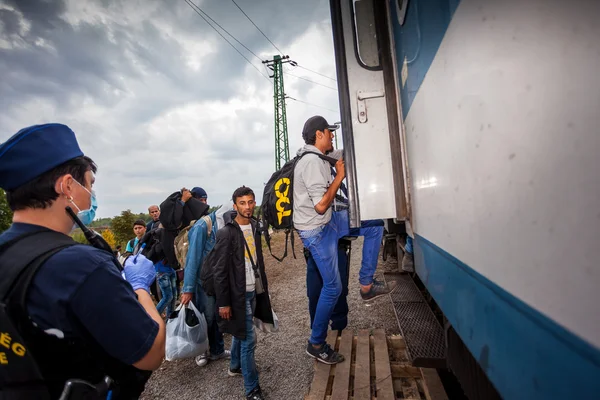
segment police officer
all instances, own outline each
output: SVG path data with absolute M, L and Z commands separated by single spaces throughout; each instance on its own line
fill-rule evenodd
M 131 257 L 124 266 L 124 281 L 113 253 L 86 245 L 74 244 L 68 236 L 74 227 L 74 220 L 65 209 L 70 207 L 85 225 L 94 220 L 97 202 L 93 188 L 97 166 L 80 149 L 73 131 L 63 124 L 43 124 L 22 129 L 0 146 L 0 187 L 5 190 L 9 206 L 14 212 L 13 225 L 0 236 L 0 276 L 5 277 L 12 265 L 18 265 L 29 254 L 19 250 L 26 241 L 31 249 L 48 245 L 46 237 L 63 243 L 63 247 L 44 260 L 26 288 L 24 312 L 32 323 L 21 331 L 28 354 L 32 355 L 51 398 L 59 398 L 68 379 L 80 379 L 93 385 L 100 383 L 108 376 L 113 382 L 110 388 L 112 399 L 138 398 L 151 372 L 161 366 L 165 349 L 165 326 L 148 292 L 155 275 L 153 264 L 140 254 L 135 260 Z M 10 368 L 19 364 L 20 358 L 10 354 L 0 369 L 4 388 L 0 388 L 0 398 L 13 379 Z M 38 237 L 38 244 L 31 247 L 31 237 Z

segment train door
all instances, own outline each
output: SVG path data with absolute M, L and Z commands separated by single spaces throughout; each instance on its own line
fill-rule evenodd
M 349 193 L 351 226 L 358 226 L 361 220 L 384 219 L 407 220 L 410 212 L 409 207 L 406 168 L 400 112 L 396 68 L 393 53 L 392 37 L 389 32 L 389 2 L 372 0 L 330 0 L 342 125 Z

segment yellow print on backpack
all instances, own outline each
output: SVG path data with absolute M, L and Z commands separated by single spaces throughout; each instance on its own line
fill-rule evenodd
M 278 199 L 276 205 L 278 220 L 281 225 L 283 217 L 290 216 L 292 212 L 290 200 L 288 196 L 289 192 L 290 184 L 290 178 L 285 177 L 278 180 L 274 185 L 275 193 Z M 285 185 L 285 189 L 282 193 L 281 188 L 282 185 Z M 290 206 L 286 211 L 285 203 L 286 203 Z
M 11 352 L 20 357 L 22 357 L 25 355 L 26 351 L 25 347 L 21 344 L 17 342 L 13 342 L 11 337 L 8 332 L 0 332 L 0 345 L 8 349 L 13 351 Z M 8 364 L 9 362 L 7 355 L 5 351 L 0 351 L 0 364 L 3 365 Z

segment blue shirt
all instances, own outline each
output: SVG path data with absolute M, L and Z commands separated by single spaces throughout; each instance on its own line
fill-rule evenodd
M 27 311 L 34 322 L 43 330 L 67 338 L 80 338 L 84 335 L 79 331 L 77 322 L 83 326 L 109 355 L 127 364 L 132 364 L 138 361 L 148 353 L 158 333 L 158 325 L 146 312 L 137 300 L 131 285 L 122 278 L 113 256 L 107 252 L 96 249 L 88 245 L 76 245 L 60 251 L 48 259 L 39 269 L 34 277 L 29 289 L 26 301 Z M 18 236 L 41 229 L 36 225 L 16 223 L 0 236 L 0 245 Z
M 206 222 L 200 218 L 189 231 L 188 236 L 189 244 L 184 273 L 184 280 L 182 292 L 187 293 L 196 293 L 196 285 L 201 285 L 200 272 L 203 260 L 208 253 L 212 250 L 216 242 L 217 223 L 216 211 L 208 215 L 212 221 L 212 230 L 210 235 L 208 235 Z
M 133 239 L 133 247 L 131 244 L 131 240 L 127 242 L 126 248 L 126 252 L 133 253 L 133 252 L 139 241 L 139 240 L 137 237 Z

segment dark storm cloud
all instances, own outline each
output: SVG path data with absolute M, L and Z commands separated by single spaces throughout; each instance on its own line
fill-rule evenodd
M 210 192 L 214 203 L 224 201 L 236 187 L 246 183 L 260 192 L 274 165 L 272 86 L 195 13 L 183 0 L 164 1 L 108 0 L 88 1 L 0 0 L 0 102 L 3 112 L 0 116 L 0 142 L 22 127 L 50 119 L 66 123 L 76 131 L 82 149 L 100 164 L 97 193 L 102 203 L 99 214 L 106 217 L 128 208 L 141 212 L 150 203 L 159 203 L 165 196 L 183 186 L 202 185 Z M 328 18 L 327 0 L 236 0 L 284 53 L 313 25 Z M 262 58 L 271 57 L 277 52 L 229 0 L 196 0 L 196 4 Z M 322 90 L 310 83 L 289 76 L 285 80 L 288 94 L 320 104 L 319 98 L 313 100 L 305 98 Z M 303 113 L 300 103 L 288 104 L 292 154 L 296 152 L 298 127 L 290 119 Z M 311 43 L 311 51 L 296 55 L 314 67 L 324 56 Z M 263 65 L 253 55 L 241 50 L 266 75 Z M 262 102 L 253 107 L 232 105 L 231 101 L 253 103 L 258 99 Z M 187 108 L 177 120 L 164 117 Z M 232 112 L 218 112 L 220 107 Z M 304 76 L 298 69 L 293 74 Z
M 10 17 L 19 22 L 18 25 L 29 24 L 29 29 L 24 33 L 13 33 L 6 36 L 16 45 L 11 49 L 0 49 L 0 74 L 5 78 L 0 86 L 2 107 L 6 110 L 31 98 L 44 97 L 52 99 L 59 107 L 71 107 L 71 95 L 84 93 L 106 104 L 110 104 L 113 100 L 104 88 L 106 84 L 114 89 L 124 90 L 118 75 L 134 77 L 138 74 L 124 55 L 119 42 L 112 43 L 104 26 L 82 23 L 75 28 L 61 18 L 65 11 L 64 3 L 60 1 L 52 2 L 19 1 L 12 4 L 18 12 L 5 11 L 12 13 Z
M 4 33 L 14 40 L 17 35 L 27 46 L 0 50 L 0 72 L 5 78 L 1 88 L 4 109 L 32 97 L 39 96 L 49 97 L 60 106 L 68 106 L 70 94 L 74 92 L 85 93 L 107 106 L 116 100 L 108 88 L 125 91 L 124 81 L 140 79 L 141 70 L 159 73 L 176 89 L 182 90 L 176 103 L 184 103 L 193 99 L 191 93 L 217 99 L 226 99 L 235 93 L 239 83 L 234 77 L 242 76 L 248 64 L 231 48 L 183 1 L 161 2 L 149 19 L 139 27 L 113 22 L 91 24 L 83 21 L 73 27 L 64 18 L 67 11 L 64 1 L 13 1 L 7 2 L 18 11 L 2 10 Z M 239 2 L 268 35 L 279 41 L 278 46 L 283 49 L 313 21 L 309 19 L 296 19 L 296 15 L 305 15 L 309 4 L 295 1 L 281 2 Z M 209 1 L 201 5 L 213 18 L 257 53 L 273 54 L 275 50 L 229 1 Z M 191 71 L 184 63 L 185 50 L 181 46 L 176 35 L 166 35 L 153 23 L 159 19 L 174 29 L 174 33 L 185 32 L 185 36 L 197 40 L 216 37 L 218 48 L 216 52 L 206 57 L 200 72 Z M 135 8 L 127 8 L 127 2 L 105 2 L 101 3 L 109 13 L 132 12 Z M 19 34 L 19 23 L 21 19 L 31 26 L 26 34 Z M 262 67 L 259 61 L 248 55 L 257 66 Z M 257 71 L 252 80 L 263 79 Z M 149 8 L 148 3 L 140 3 L 141 7 Z M 29 78 L 33 76 L 40 78 L 32 82 Z M 44 41 L 44 46 L 38 42 L 41 37 Z
M 19 27 L 19 18 L 18 14 L 11 10 L 5 9 L 0 9 L 0 22 L 3 29 L 2 31 L 4 35 L 10 36 L 11 35 L 18 34 L 20 30 Z

